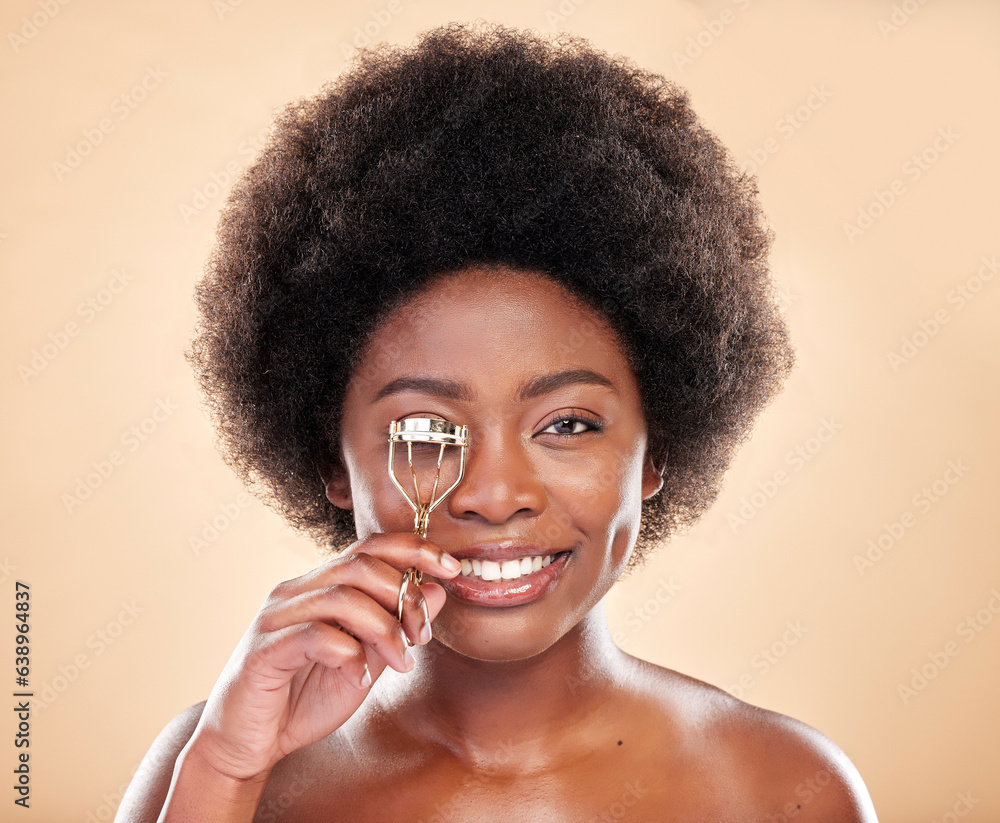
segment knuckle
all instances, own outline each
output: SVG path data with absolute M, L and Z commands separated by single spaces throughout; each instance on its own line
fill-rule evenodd
M 405 647 L 405 641 L 401 627 L 393 617 L 383 625 L 373 638 L 370 643 L 372 647 L 381 653 L 390 653 L 394 651 L 400 655 Z
M 345 606 L 358 605 L 357 590 L 350 585 L 339 583 L 335 583 L 324 588 L 320 594 L 321 600 L 325 603 L 328 608 L 335 608 Z
M 244 661 L 244 667 L 250 670 L 254 670 L 258 668 L 268 660 L 273 653 L 274 644 L 270 642 L 265 642 L 262 638 L 258 638 L 245 650 Z
M 344 662 L 350 664 L 357 664 L 362 665 L 367 663 L 367 658 L 363 648 L 360 643 L 354 642 L 343 652 Z
M 270 603 L 286 599 L 291 589 L 290 581 L 283 581 L 272 588 L 269 593 L 265 602 Z
M 424 563 L 429 563 L 436 564 L 439 562 L 441 551 L 435 547 L 425 542 L 415 548 L 418 560 Z
M 323 638 L 326 634 L 326 625 L 318 621 L 310 621 L 299 625 L 298 633 L 301 641 L 307 644 L 311 644 Z
M 321 594 L 322 594 L 323 599 L 335 603 L 344 600 L 346 593 L 344 584 L 334 583 L 324 588 Z
M 267 634 L 273 631 L 275 627 L 273 621 L 273 611 L 269 606 L 264 605 L 253 620 L 252 629 L 259 634 Z
M 351 555 L 347 558 L 346 562 L 360 569 L 362 573 L 367 574 L 374 570 L 379 562 L 375 557 L 365 552 L 359 552 Z

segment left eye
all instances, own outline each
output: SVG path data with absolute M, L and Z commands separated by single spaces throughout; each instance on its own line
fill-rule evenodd
M 594 424 L 577 417 L 567 417 L 552 421 L 542 432 L 549 432 L 561 435 L 576 435 L 585 433 L 596 428 Z

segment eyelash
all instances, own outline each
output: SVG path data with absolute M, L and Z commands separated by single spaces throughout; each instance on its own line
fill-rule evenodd
M 564 437 L 574 437 L 591 432 L 598 432 L 602 430 L 603 425 L 599 418 L 593 414 L 576 409 L 572 409 L 568 413 L 564 412 L 554 415 L 548 420 L 539 433 L 545 433 L 550 428 L 559 423 L 568 423 L 572 424 L 583 423 L 589 427 L 586 431 L 566 433 L 552 433 Z

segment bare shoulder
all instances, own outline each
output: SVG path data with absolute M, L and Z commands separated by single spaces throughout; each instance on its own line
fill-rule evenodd
M 167 724 L 154 741 L 137 770 L 122 800 L 115 818 L 115 823 L 156 823 L 169 789 L 176 759 L 195 731 L 205 705 L 203 701 L 182 711 Z
M 856 767 L 836 744 L 813 727 L 784 715 L 749 705 L 730 698 L 740 705 L 732 709 L 732 739 L 738 759 L 756 778 L 759 789 L 757 797 L 776 819 L 838 823 L 875 823 L 877 818 L 869 793 Z
M 641 686 L 662 712 L 664 721 L 680 731 L 687 760 L 700 765 L 694 769 L 720 790 L 710 803 L 728 804 L 727 798 L 739 797 L 741 818 L 809 823 L 877 823 L 877 817 L 867 789 L 857 769 L 838 746 L 815 728 L 782 714 L 753 706 L 707 683 L 640 660 Z

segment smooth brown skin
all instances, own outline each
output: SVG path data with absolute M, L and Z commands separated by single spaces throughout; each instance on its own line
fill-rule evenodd
M 384 324 L 348 390 L 342 427 L 344 467 L 325 477 L 330 501 L 354 511 L 360 539 L 340 556 L 271 592 L 207 700 L 176 717 L 154 743 L 119 810 L 117 820 L 476 821 L 546 820 L 724 821 L 876 821 L 871 802 L 858 773 L 839 749 L 816 731 L 786 717 L 749 706 L 711 686 L 630 656 L 613 644 L 600 601 L 620 575 L 635 541 L 643 499 L 659 491 L 661 475 L 645 455 L 646 427 L 635 376 L 607 324 L 556 285 L 531 273 L 468 271 L 441 279 Z M 412 513 L 386 474 L 388 422 L 407 416 L 434 416 L 469 425 L 471 436 L 464 482 L 431 516 L 428 541 L 412 535 Z M 435 582 L 455 576 L 441 561 L 469 545 L 507 540 L 532 541 L 540 551 L 573 550 L 558 583 L 537 601 L 517 607 L 487 608 L 458 601 Z M 425 583 L 407 591 L 404 625 L 418 662 L 408 665 L 394 609 L 403 571 L 411 565 L 424 570 Z M 580 378 L 539 385 L 537 379 L 582 369 L 605 377 L 610 386 Z M 600 420 L 602 427 L 554 425 L 576 409 Z M 433 640 L 420 636 L 426 617 L 433 621 Z M 387 395 L 379 391 L 400 378 L 410 381 Z M 366 662 L 374 684 L 360 686 Z

